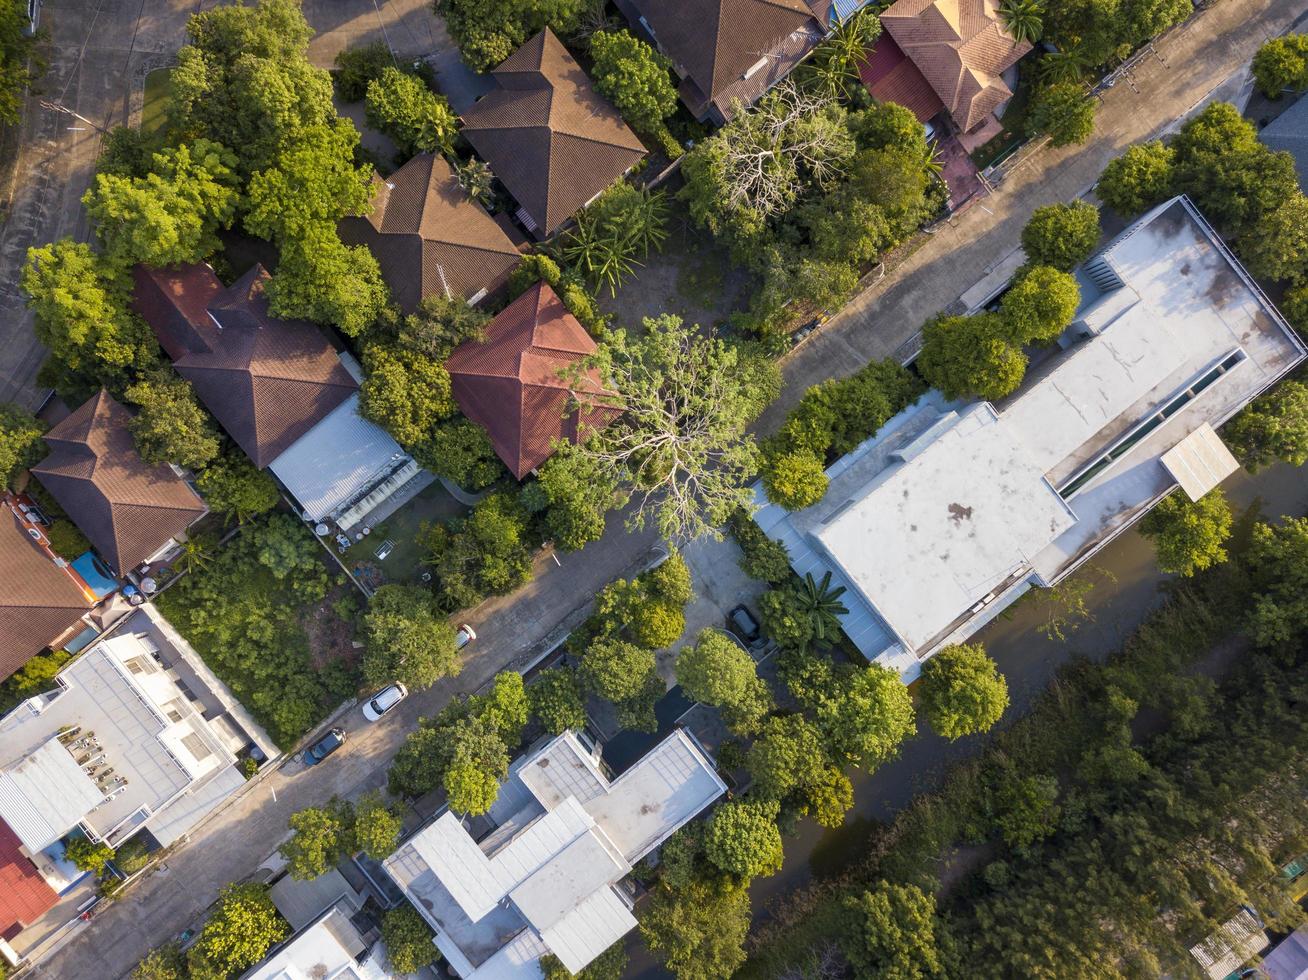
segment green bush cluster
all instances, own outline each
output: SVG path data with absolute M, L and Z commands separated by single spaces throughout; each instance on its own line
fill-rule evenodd
M 554 259 L 541 253 L 534 253 L 524 257 L 511 274 L 508 283 L 509 300 L 515 299 L 536 283 L 542 280 L 553 289 L 570 313 L 595 337 L 603 337 L 607 328 L 608 317 L 599 310 L 594 298 L 580 275 L 571 271 L 564 272 Z
M 307 616 L 331 617 L 330 609 L 321 604 L 331 584 L 320 546 L 300 520 L 282 513 L 252 521 L 204 566 L 183 577 L 155 600 L 164 614 L 280 745 L 289 748 L 342 698 L 353 694 L 357 685 L 349 669 L 337 660 L 320 672 L 311 659 L 304 621 Z
M 817 503 L 826 492 L 825 466 L 875 434 L 884 423 L 915 400 L 924 388 L 912 373 L 889 359 L 870 363 L 845 379 L 829 379 L 809 388 L 775 435 L 763 440 L 760 473 L 769 500 L 793 511 Z
M 1253 58 L 1252 69 L 1256 83 L 1265 96 L 1272 99 L 1278 98 L 1286 91 L 1301 92 L 1308 88 L 1308 34 L 1289 34 L 1266 41 Z

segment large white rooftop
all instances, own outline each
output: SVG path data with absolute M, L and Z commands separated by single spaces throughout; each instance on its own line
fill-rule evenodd
M 1212 431 L 1305 358 L 1305 347 L 1186 198 L 1168 201 L 1146 215 L 1077 272 L 1083 298 L 1076 320 L 1060 342 L 1064 350 L 1034 366 L 1021 390 L 997 409 L 986 403 L 948 404 L 934 391 L 886 425 L 876 436 L 828 469 L 829 489 L 824 501 L 794 515 L 767 505 L 756 516 L 765 532 L 786 544 L 798 573 L 833 574 L 833 583 L 848 588 L 843 626 L 860 650 L 912 679 L 933 650 L 969 635 L 1030 585 L 1052 585 L 1180 484 L 1192 495 L 1206 491 L 1231 472 L 1233 462 Z
M 447 811 L 404 844 L 384 866 L 437 932 L 436 944 L 461 977 L 479 980 L 526 980 L 540 977 L 539 957 L 551 951 L 575 974 L 637 924 L 626 898 L 614 887 L 638 861 L 726 790 L 712 764 L 685 732 L 677 729 L 618 779 L 610 781 L 595 758 L 570 731 L 516 763 L 490 814 L 497 826 L 475 841 L 459 818 Z

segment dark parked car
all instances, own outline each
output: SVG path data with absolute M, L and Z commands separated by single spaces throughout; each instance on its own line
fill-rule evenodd
M 304 762 L 306 766 L 312 766 L 321 762 L 344 745 L 346 738 L 345 732 L 339 728 L 333 728 L 304 752 Z
M 729 629 L 748 644 L 752 645 L 760 640 L 761 633 L 759 621 L 743 603 L 730 610 L 727 619 Z

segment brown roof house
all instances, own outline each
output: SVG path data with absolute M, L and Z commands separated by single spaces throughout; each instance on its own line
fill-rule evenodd
M 0 499 L 0 681 L 14 673 L 29 659 L 48 647 L 68 638 L 74 629 L 84 627 L 82 618 L 95 604 L 95 596 L 66 564 L 52 553 L 40 527 L 23 513 L 16 498 L 6 493 Z
M 463 134 L 521 206 L 517 216 L 539 238 L 547 237 L 637 163 L 647 151 L 613 106 L 596 91 L 582 69 L 548 28 L 526 42 L 491 73 L 498 86 L 463 113 Z
M 430 479 L 384 430 L 358 415 L 359 367 L 348 355 L 338 355 L 320 329 L 307 322 L 271 318 L 263 289 L 269 274 L 257 264 L 231 287 L 224 287 L 208 265 L 199 264 L 167 269 L 136 267 L 135 309 L 150 325 L 179 373 L 191 382 L 199 399 L 259 468 L 269 468 L 296 500 L 306 521 L 332 520 L 348 531 L 411 480 Z
M 135 309 L 148 322 L 179 373 L 191 382 L 199 399 L 260 469 L 264 468 L 359 387 L 319 329 L 308 322 L 272 319 L 263 288 L 270 275 L 258 263 L 230 287 L 224 287 L 208 265 L 197 264 L 169 269 L 136 266 Z
M 831 0 L 616 0 L 626 17 L 645 31 L 672 62 L 682 81 L 678 94 L 697 119 L 726 123 L 734 116 L 733 102 L 751 105 L 802 61 L 825 36 L 832 6 Z M 839 4 L 857 9 L 858 4 Z
M 972 130 L 1013 94 L 1000 76 L 1032 48 L 1030 42 L 1015 40 L 1008 32 L 1000 16 L 998 0 L 899 0 L 881 14 L 881 23 L 902 50 L 915 63 L 964 133 Z
M 167 464 L 148 466 L 140 457 L 129 429 L 130 413 L 103 390 L 45 434 L 52 452 L 31 470 L 82 531 L 108 565 L 120 576 L 173 547 L 177 536 L 207 512 L 207 507 L 189 485 Z
M 395 301 L 405 312 L 413 312 L 423 298 L 433 295 L 464 299 L 474 304 L 503 285 L 521 257 L 513 241 L 493 218 L 461 188 L 450 164 L 441 155 L 428 153 L 413 157 L 386 180 L 374 175 L 373 210 L 366 216 L 344 218 L 339 225 L 340 236 L 347 244 L 366 245 L 375 256 Z
M 609 396 L 594 368 L 587 372 L 584 390 L 580 390 L 576 378 L 564 377 L 566 370 L 597 350 L 595 342 L 547 284 L 537 283 L 502 311 L 488 326 L 484 340 L 464 343 L 453 352 L 445 365 L 451 377 L 453 395 L 465 415 L 485 428 L 498 455 L 519 480 L 551 456 L 555 439 L 577 442 L 586 432 L 605 427 L 621 412 L 605 399 Z

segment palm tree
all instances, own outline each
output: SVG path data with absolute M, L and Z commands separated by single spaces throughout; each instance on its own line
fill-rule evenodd
M 456 169 L 457 180 L 463 190 L 484 207 L 489 207 L 492 199 L 492 184 L 494 176 L 488 165 L 479 159 L 472 158 L 465 164 Z
M 823 96 L 843 99 L 849 97 L 851 85 L 858 81 L 860 65 L 879 34 L 879 23 L 870 7 L 861 7 L 849 16 L 840 21 L 832 33 L 815 52 L 806 72 L 807 80 L 812 89 Z
M 1001 0 L 999 13 L 1008 31 L 1016 41 L 1033 43 L 1038 40 L 1042 32 L 1043 20 L 1043 8 L 1041 0 Z
M 828 570 L 819 584 L 810 573 L 806 573 L 804 580 L 797 592 L 800 607 L 811 626 L 814 639 L 824 641 L 838 633 L 840 626 L 838 617 L 850 611 L 839 599 L 847 590 L 843 586 L 833 589 L 829 586 L 833 573 Z
M 1052 52 L 1043 56 L 1038 63 L 1037 70 L 1042 80 L 1050 84 L 1066 82 L 1080 82 L 1090 65 L 1084 54 L 1078 50 L 1074 50 Z
M 203 535 L 189 538 L 182 544 L 182 552 L 175 561 L 180 571 L 189 573 L 197 571 L 207 565 L 211 560 L 209 553 L 213 543 L 209 537 Z

